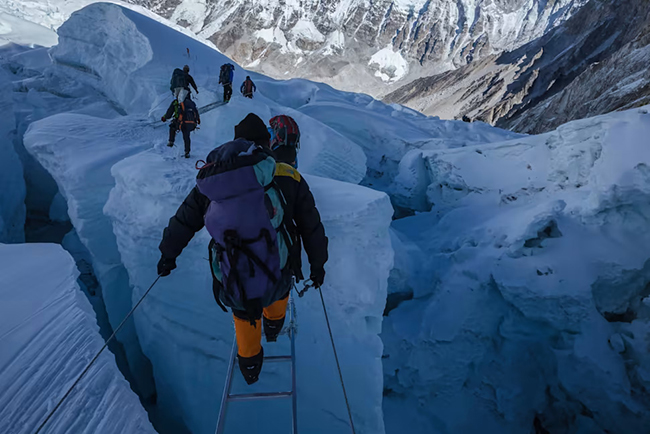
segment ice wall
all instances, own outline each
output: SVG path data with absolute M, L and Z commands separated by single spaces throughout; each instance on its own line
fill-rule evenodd
M 25 209 L 25 182 L 23 176 L 23 167 L 14 149 L 15 119 L 13 112 L 13 105 L 12 86 L 10 75 L 0 68 L 0 105 L 5 108 L 5 115 L 0 117 L 0 183 L 2 190 L 0 194 L 0 242 L 7 243 L 24 242 Z
M 57 244 L 28 244 L 10 245 L 0 244 L 0 262 L 2 266 L 2 284 L 0 288 L 0 413 L 0 432 L 19 434 L 33 433 L 104 343 L 99 334 L 92 308 L 76 283 L 78 273 L 74 260 Z M 42 433 L 84 433 L 88 434 L 155 433 L 148 420 L 147 415 L 115 364 L 115 359 L 109 351 L 105 351 L 45 427 Z
M 393 223 L 412 261 L 419 261 L 432 275 L 416 275 L 402 263 L 403 286 L 411 286 L 415 298 L 394 309 L 384 322 L 387 432 L 406 429 L 412 432 L 517 433 L 545 430 L 555 433 L 642 433 L 650 426 L 649 365 L 647 343 L 650 318 L 650 265 L 649 237 L 650 153 L 646 139 L 650 133 L 650 115 L 646 108 L 569 123 L 552 133 L 490 145 L 426 152 L 414 152 L 413 165 L 401 168 L 423 178 L 402 178 L 423 187 L 411 197 L 433 204 L 433 211 Z
M 114 182 L 109 169 L 114 163 L 147 147 L 146 140 L 137 141 L 138 134 L 145 135 L 137 130 L 141 123 L 120 119 L 108 120 L 85 115 L 66 113 L 49 117 L 31 124 L 24 138 L 25 147 L 54 178 L 62 195 L 66 198 L 70 219 L 76 229 L 77 234 L 92 256 L 94 271 L 101 285 L 103 298 L 111 325 L 116 328 L 132 307 L 128 277 L 121 260 L 114 238 L 110 221 L 103 216 L 102 209 Z M 154 393 L 149 363 L 140 351 L 137 334 L 131 320 L 117 337 L 124 346 L 130 368 L 136 380 L 135 385 L 143 396 L 148 397 Z M 98 151 L 103 148 L 107 150 L 103 153 Z

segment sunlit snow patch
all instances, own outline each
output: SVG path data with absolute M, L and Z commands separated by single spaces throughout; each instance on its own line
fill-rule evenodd
M 389 46 L 375 53 L 370 59 L 368 63 L 369 66 L 377 68 L 375 75 L 386 82 L 391 82 L 396 81 L 404 77 L 408 72 L 409 68 L 408 63 L 399 52 L 393 51 L 392 47 Z

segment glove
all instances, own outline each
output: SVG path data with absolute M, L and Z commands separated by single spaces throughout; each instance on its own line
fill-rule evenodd
M 310 278 L 314 284 L 314 286 L 318 288 L 322 286 L 324 281 L 325 273 L 325 271 L 323 267 L 313 267 L 311 270 Z
M 166 122 L 166 117 L 164 116 L 162 116 L 161 119 L 162 122 Z
M 158 261 L 157 270 L 159 275 L 163 277 L 169 275 L 174 268 L 175 270 L 176 266 L 175 259 L 171 259 L 163 257 L 162 256 L 159 262 Z

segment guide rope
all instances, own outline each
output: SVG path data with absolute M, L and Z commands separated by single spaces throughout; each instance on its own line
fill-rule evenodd
M 35 434 L 39 434 L 46 424 L 69 396 L 73 390 L 99 357 L 100 355 L 109 344 L 116 336 L 126 322 L 143 301 L 161 277 L 161 275 L 159 275 L 149 288 L 122 321 L 102 347 L 88 364 L 72 385 L 58 402 L 56 406 L 52 409 L 44 420 L 35 432 Z
M 312 284 L 311 287 L 315 287 L 318 291 L 320 295 L 327 325 L 335 359 L 345 400 L 346 405 L 349 418 L 350 426 L 352 433 L 356 434 L 349 402 L 345 387 L 341 369 L 337 353 L 333 336 L 324 300 L 322 290 L 319 285 Z M 303 293 L 309 288 L 306 284 Z

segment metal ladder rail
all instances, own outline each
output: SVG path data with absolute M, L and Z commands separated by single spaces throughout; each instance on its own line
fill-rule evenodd
M 295 342 L 296 327 L 295 306 L 291 296 L 289 303 L 290 320 L 288 330 L 291 346 L 291 355 L 277 356 L 265 356 L 263 361 L 272 362 L 291 361 L 292 390 L 283 392 L 264 392 L 245 394 L 231 394 L 232 382 L 236 356 L 237 354 L 237 343 L 235 335 L 232 347 L 226 382 L 224 386 L 217 425 L 215 434 L 224 434 L 227 407 L 229 402 L 261 400 L 292 397 L 292 434 L 298 434 L 297 417 L 297 404 Z

